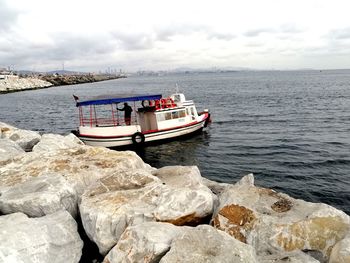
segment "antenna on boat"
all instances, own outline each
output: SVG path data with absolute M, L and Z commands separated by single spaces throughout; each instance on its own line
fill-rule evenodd
M 177 82 L 175 86 L 176 88 L 175 92 L 178 93 L 179 93 L 179 89 L 178 84 Z

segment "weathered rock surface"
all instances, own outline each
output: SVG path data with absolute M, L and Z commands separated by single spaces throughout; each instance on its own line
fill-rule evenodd
M 7 188 L 3 187 L 0 191 L 0 212 L 7 214 L 18 212 L 22 212 L 31 217 L 40 217 L 61 210 L 67 210 L 75 218 L 79 210 L 77 209 L 78 197 L 76 191 L 67 181 L 62 175 L 54 174 L 49 174 L 38 177 L 32 177 L 22 183 Z
M 77 137 L 72 134 L 67 135 L 65 136 L 54 134 L 44 134 L 41 139 L 39 143 L 36 144 L 33 148 L 33 152 L 40 153 L 46 153 L 55 152 L 59 150 L 78 148 L 82 146 L 83 144 Z
M 213 218 L 213 225 L 217 228 L 225 231 L 237 239 L 254 246 L 258 255 L 271 254 L 279 254 L 282 252 L 288 252 L 300 250 L 313 250 L 321 252 L 325 258 L 329 258 L 333 246 L 344 237 L 350 226 L 349 216 L 342 212 L 334 208 L 324 204 L 309 203 L 301 200 L 294 199 L 284 194 L 278 193 L 270 189 L 255 187 L 252 175 L 250 175 L 237 184 L 229 187 L 220 195 L 220 204 Z
M 157 221 L 168 222 L 176 225 L 197 224 L 212 213 L 213 209 L 213 196 L 209 189 L 201 184 L 199 171 L 197 167 L 184 167 L 177 166 L 163 168 L 153 172 L 154 176 L 151 173 L 144 170 L 139 170 L 120 172 L 113 175 L 104 177 L 86 191 L 82 197 L 82 201 L 79 207 L 84 227 L 88 235 L 98 246 L 101 254 L 106 254 L 116 243 L 127 226 L 131 226 L 150 221 Z
M 18 145 L 25 151 L 31 151 L 34 145 L 40 141 L 41 137 L 41 135 L 37 132 L 20 129 L 17 128 L 7 124 L 0 122 L 0 138 L 7 138 L 13 141 Z
M 210 190 L 210 189 L 203 184 L 199 169 L 194 166 L 169 166 L 155 170 L 152 174 L 161 180 L 161 181 L 164 186 L 157 200 L 157 207 L 153 213 L 157 221 L 163 221 L 172 223 L 176 225 L 193 224 L 199 223 L 204 218 L 213 212 L 213 206 L 215 197 Z
M 329 262 L 332 263 L 349 263 L 350 261 L 350 232 L 345 236 L 346 237 L 337 243 L 335 245 L 332 250 Z
M 216 263 L 230 262 L 235 263 L 242 262 L 251 263 L 258 262 L 253 247 L 243 243 L 233 238 L 227 234 L 208 225 L 201 225 L 194 228 L 188 228 L 184 230 L 185 233 L 176 237 L 171 244 L 171 248 L 160 261 L 161 263 L 180 262 L 202 263 L 203 262 L 218 262 Z
M 12 161 L 15 157 L 20 155 L 24 153 L 24 150 L 14 142 L 11 140 L 6 138 L 4 139 L 0 139 L 0 167 L 7 164 Z
M 116 246 L 113 247 L 105 258 L 103 263 L 132 262 L 158 262 L 161 258 L 170 248 L 173 239 L 183 233 L 186 227 L 179 227 L 168 223 L 154 222 L 148 222 L 132 226 L 127 228 L 120 238 Z
M 33 216 L 38 216 L 52 212 L 63 207 L 73 215 L 75 215 L 77 203 L 81 195 L 88 185 L 100 178 L 110 174 L 114 174 L 124 170 L 142 169 L 151 170 L 152 168 L 143 162 L 142 159 L 132 152 L 118 152 L 103 148 L 97 148 L 81 145 L 81 142 L 72 135 L 64 136 L 47 135 L 42 137 L 42 140 L 34 147 L 32 152 L 18 156 L 4 166 L 0 166 L 0 192 L 4 194 L 2 201 L 2 209 L 6 212 L 16 212 L 21 211 Z M 42 197 L 38 199 L 39 193 L 40 189 Z M 53 179 L 48 177 L 54 175 Z M 75 204 L 71 203 L 75 200 Z
M 41 218 L 29 218 L 25 215 L 21 213 L 17 213 L 3 216 L 0 216 L 0 262 L 37 262 L 35 263 L 60 262 L 64 263 L 71 262 L 79 262 L 81 256 L 83 244 L 79 236 L 76 223 L 67 211 L 61 211 Z

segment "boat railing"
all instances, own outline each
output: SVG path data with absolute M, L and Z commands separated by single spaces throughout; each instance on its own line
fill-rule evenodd
M 100 127 L 106 127 L 121 126 L 125 126 L 127 125 L 124 118 L 113 119 L 107 118 L 92 118 L 94 119 L 86 118 L 81 118 L 80 121 L 80 126 Z M 137 125 L 137 120 L 136 122 L 135 118 L 131 118 L 130 123 L 130 125 Z

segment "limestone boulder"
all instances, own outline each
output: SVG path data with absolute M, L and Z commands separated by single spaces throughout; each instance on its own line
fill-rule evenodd
M 20 129 L 17 128 L 2 122 L 0 122 L 0 138 L 7 138 L 13 141 L 22 148 L 25 152 L 31 151 L 34 146 L 35 145 L 40 141 L 41 137 L 41 136 L 38 132 Z
M 152 212 L 155 208 L 154 200 L 159 193 L 158 189 L 160 182 L 148 172 L 143 170 L 132 170 L 120 172 L 116 174 L 104 177 L 89 187 L 82 196 L 81 202 L 79 206 L 80 213 L 84 229 L 90 239 L 96 243 L 101 254 L 104 255 L 116 244 L 119 238 L 128 225 L 129 226 L 153 220 Z
M 77 209 L 78 197 L 75 190 L 62 175 L 56 174 L 49 174 L 38 177 L 31 177 L 26 181 L 10 187 L 2 187 L 0 191 L 0 213 L 7 214 L 18 212 L 22 212 L 31 217 L 39 217 L 62 210 L 66 210 L 74 217 L 76 217 L 78 211 Z
M 158 262 L 161 258 L 170 248 L 173 239 L 183 233 L 186 227 L 179 227 L 168 223 L 154 222 L 148 222 L 129 227 L 122 234 L 116 246 L 113 247 L 104 259 L 104 263 L 133 262 Z
M 350 226 L 349 216 L 339 210 L 327 205 L 307 202 L 293 198 L 284 194 L 268 189 L 254 186 L 254 178 L 250 175 L 237 184 L 227 188 L 221 194 L 219 198 L 220 204 L 213 216 L 212 224 L 217 228 L 222 230 L 241 241 L 254 246 L 258 255 L 273 254 L 303 250 L 309 250 L 321 252 L 324 258 L 328 259 L 332 248 L 336 243 L 343 239 Z
M 31 262 L 35 263 L 60 262 L 65 263 L 70 262 L 74 263 L 79 261 L 81 256 L 83 244 L 77 231 L 77 224 L 67 211 L 61 211 L 39 218 L 28 218 L 24 213 L 16 213 L 4 216 L 0 216 L 0 262 Z
M 212 214 L 213 208 L 213 196 L 210 190 L 201 183 L 199 170 L 195 167 L 167 167 L 152 172 L 145 170 L 132 170 L 116 173 L 105 177 L 89 187 L 87 191 L 83 194 L 81 203 L 79 207 L 84 228 L 90 239 L 94 241 L 99 248 L 101 254 L 105 254 L 116 244 L 124 230 L 129 226 L 133 226 L 144 222 L 155 221 L 167 222 L 177 225 L 195 225 L 199 223 L 204 219 Z
M 76 147 L 49 151 L 34 151 L 17 158 L 7 165 L 0 167 L 0 190 L 5 187 L 11 187 L 17 184 L 23 183 L 33 177 L 38 177 L 49 174 L 57 174 L 63 176 L 67 181 L 76 191 L 79 197 L 83 193 L 87 186 L 98 179 L 110 174 L 125 170 L 139 169 L 152 170 L 150 166 L 144 163 L 140 157 L 135 153 L 130 151 L 120 152 L 115 151 L 104 148 L 92 147 L 84 145 L 80 145 Z M 41 142 L 36 146 L 40 147 Z
M 164 186 L 157 200 L 157 207 L 153 213 L 157 221 L 169 222 L 178 225 L 191 224 L 196 224 L 202 221 L 202 219 L 212 214 L 214 205 L 215 196 L 208 187 L 203 184 L 202 178 L 198 167 L 194 166 L 169 166 L 155 170 L 152 174 L 161 180 Z
M 17 144 L 11 140 L 6 138 L 3 139 L 0 139 L 0 167 L 5 165 L 9 163 L 16 157 L 26 152 Z
M 41 139 L 39 143 L 34 146 L 33 150 L 34 152 L 43 153 L 47 153 L 54 152 L 59 150 L 75 148 L 83 145 L 83 144 L 75 135 L 71 134 L 66 135 L 66 136 L 55 134 L 44 134 Z
M 233 238 L 229 235 L 208 225 L 201 225 L 194 228 L 188 228 L 184 230 L 184 234 L 178 236 L 172 241 L 170 249 L 160 261 L 161 263 L 180 262 L 189 262 L 194 263 L 211 262 L 224 263 L 226 262 L 239 263 L 243 262 L 250 263 L 258 262 L 253 247 L 243 243 Z

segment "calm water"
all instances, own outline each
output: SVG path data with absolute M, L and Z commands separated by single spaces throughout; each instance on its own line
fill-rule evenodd
M 111 93 L 159 93 L 168 94 L 175 91 L 176 82 L 189 99 L 194 99 L 198 110 L 209 108 L 212 114 L 213 122 L 208 130 L 202 134 L 189 139 L 146 148 L 140 155 L 147 162 L 156 167 L 179 164 L 186 165 L 198 165 L 204 177 L 223 182 L 234 182 L 249 172 L 255 173 L 256 185 L 269 187 L 309 201 L 328 203 L 345 211 L 350 215 L 350 71 L 333 71 L 247 72 L 204 74 L 189 74 L 155 77 L 133 77 L 105 82 L 52 88 L 48 89 L 0 95 L 0 120 L 25 129 L 64 134 L 75 128 L 77 123 L 77 113 L 72 96 L 73 93 L 81 97 Z

